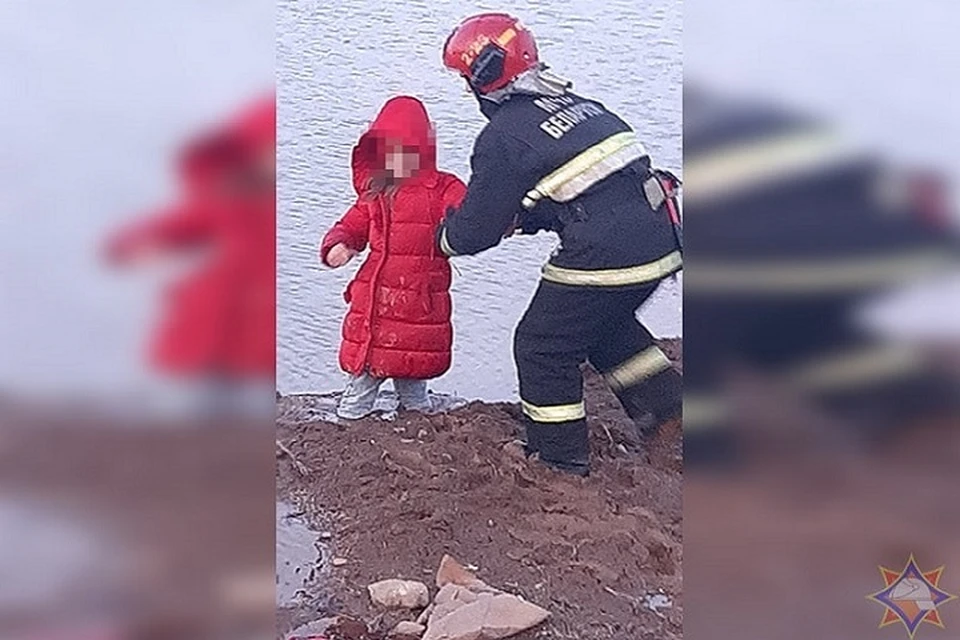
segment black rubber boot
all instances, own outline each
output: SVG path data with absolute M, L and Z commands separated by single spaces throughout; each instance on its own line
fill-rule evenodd
M 527 440 L 526 451 L 528 455 L 537 454 L 542 462 L 560 471 L 584 477 L 589 475 L 589 444 L 586 420 L 551 424 L 539 423 L 526 419 Z
M 680 419 L 682 415 L 682 376 L 672 368 L 661 372 L 637 385 L 621 390 L 613 389 L 629 417 L 633 420 L 642 439 L 647 439 L 655 435 L 661 426 L 672 420 Z

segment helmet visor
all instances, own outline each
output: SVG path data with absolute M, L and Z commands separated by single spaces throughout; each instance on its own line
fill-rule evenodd
M 506 52 L 503 48 L 494 43 L 488 43 L 481 51 L 470 67 L 470 75 L 468 79 L 471 87 L 479 91 L 499 80 L 504 72 Z

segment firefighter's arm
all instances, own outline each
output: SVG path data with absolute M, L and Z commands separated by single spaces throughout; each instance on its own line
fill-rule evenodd
M 524 152 L 518 141 L 485 130 L 477 141 L 471 161 L 471 175 L 464 199 L 460 206 L 448 209 L 447 214 L 438 231 L 438 240 L 441 251 L 447 256 L 472 255 L 496 246 L 514 224 L 519 213 L 522 199 L 527 189 L 525 174 L 521 169 Z

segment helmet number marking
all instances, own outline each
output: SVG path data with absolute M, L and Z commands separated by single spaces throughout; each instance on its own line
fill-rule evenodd
M 481 35 L 462 53 L 461 58 L 465 65 L 471 66 L 484 47 L 491 42 L 490 38 L 485 35 Z

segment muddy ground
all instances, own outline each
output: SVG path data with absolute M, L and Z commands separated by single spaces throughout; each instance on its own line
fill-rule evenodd
M 817 638 L 869 638 L 901 640 L 909 636 L 901 624 L 878 630 L 884 608 L 865 597 L 884 588 L 878 565 L 901 571 L 912 553 L 924 572 L 945 566 L 940 588 L 960 596 L 960 416 L 944 416 L 922 424 L 904 424 L 881 441 L 861 450 L 812 448 L 756 458 L 735 472 L 711 473 L 687 471 L 684 489 L 686 636 L 689 640 L 734 640 L 763 637 L 790 640 Z M 944 603 L 940 610 L 946 631 L 924 622 L 917 632 L 917 639 L 957 638 L 960 633 L 960 600 Z
M 365 586 L 381 579 L 398 577 L 430 583 L 444 553 L 476 567 L 479 578 L 549 609 L 553 615 L 543 627 L 517 637 L 592 640 L 619 638 L 681 638 L 683 613 L 681 432 L 676 427 L 666 432 L 651 455 L 628 449 L 631 424 L 598 376 L 587 375 L 586 394 L 592 445 L 592 474 L 587 480 L 559 474 L 523 458 L 513 443 L 519 434 L 519 414 L 516 405 L 474 403 L 445 415 L 400 414 L 393 423 L 374 418 L 339 425 L 321 421 L 278 424 L 278 438 L 307 470 L 305 477 L 285 454 L 278 463 L 277 497 L 306 511 L 317 529 L 331 532 L 331 556 L 342 559 L 338 566 L 325 567 L 310 589 L 315 596 L 330 596 L 328 605 L 295 607 L 279 612 L 281 633 L 309 620 L 340 612 L 368 622 L 382 634 L 401 617 L 375 609 L 369 601 Z M 679 344 L 669 344 L 672 356 L 679 356 Z M 281 399 L 281 407 L 297 399 Z
M 86 623 L 110 630 L 90 637 L 147 640 L 166 638 L 273 638 L 274 486 L 273 432 L 269 425 L 134 425 L 76 414 L 24 418 L 0 412 L 0 500 L 62 517 L 55 538 L 71 544 L 73 528 L 91 535 L 100 554 L 80 575 L 65 574 L 59 549 L 5 547 L 1 553 L 25 553 L 38 571 L 60 574 L 61 589 L 43 595 L 43 606 L 0 616 L 0 638 L 79 637 Z M 34 571 L 20 563 L 23 581 L 29 581 Z M 32 629 L 45 629 L 42 635 L 18 635 Z M 37 544 L 53 532 L 47 528 Z
M 598 472 L 586 481 L 553 478 L 549 473 L 503 461 L 496 443 L 509 437 L 510 406 L 475 408 L 477 428 L 464 430 L 458 417 L 435 418 L 424 442 L 452 442 L 470 465 L 445 459 L 428 445 L 429 455 L 408 459 L 401 454 L 414 448 L 391 430 L 404 421 L 356 426 L 391 453 L 382 463 L 338 430 L 337 445 L 309 458 L 312 477 L 300 480 L 286 459 L 275 460 L 274 433 L 230 426 L 197 429 L 120 425 L 71 414 L 48 420 L 14 418 L 0 409 L 0 500 L 37 503 L 103 536 L 108 557 L 121 559 L 120 574 L 80 575 L 74 592 L 41 614 L 45 623 L 77 633 L 77 619 L 105 619 L 118 638 L 273 638 L 273 546 L 276 497 L 295 501 L 314 496 L 314 530 L 335 533 L 331 550 L 349 563 L 329 570 L 314 594 L 331 594 L 335 605 L 282 611 L 281 630 L 337 610 L 376 617 L 362 593 L 368 581 L 393 574 L 430 580 L 444 550 L 452 552 L 495 586 L 519 592 L 556 613 L 543 635 L 617 638 L 678 637 L 681 615 L 687 640 L 765 637 L 804 640 L 823 637 L 905 639 L 903 627 L 877 628 L 883 610 L 865 597 L 882 586 L 877 564 L 898 569 L 912 552 L 924 570 L 945 566 L 941 588 L 960 595 L 960 418 L 947 418 L 903 428 L 869 451 L 779 453 L 737 472 L 684 474 L 683 588 L 679 576 L 680 502 L 679 475 L 611 450 L 604 429 L 595 432 Z M 946 631 L 923 624 L 916 638 L 953 638 L 960 629 L 960 600 L 941 607 Z M 314 426 L 279 431 L 292 448 L 333 433 Z M 673 598 L 673 609 L 661 609 L 662 620 L 637 598 L 663 587 Z M 429 464 L 428 493 L 410 489 L 418 460 Z M 352 491 L 330 479 L 341 469 L 363 472 Z M 592 414 L 614 406 L 610 398 L 590 392 Z M 0 638 L 19 638 L 9 619 L 0 618 Z M 640 635 L 616 633 L 613 623 L 625 619 Z M 269 632 L 250 634 L 266 614 Z M 482 527 L 485 512 L 495 525 Z

